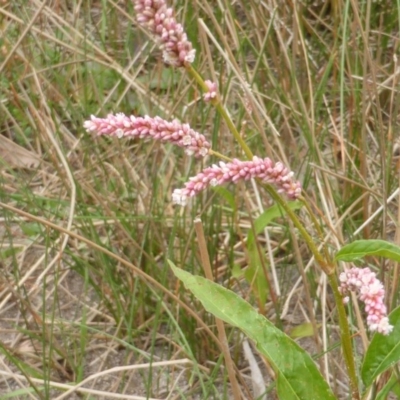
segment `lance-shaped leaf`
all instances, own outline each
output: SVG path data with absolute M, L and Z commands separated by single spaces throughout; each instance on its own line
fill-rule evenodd
M 361 240 L 355 241 L 345 246 L 336 254 L 335 259 L 339 261 L 344 261 L 349 262 L 357 260 L 362 258 L 366 256 L 379 256 L 390 259 L 400 262 L 400 247 L 392 243 L 386 241 L 373 239 L 375 240 Z
M 203 305 L 205 309 L 218 318 L 242 330 L 256 345 L 259 352 L 268 359 L 276 374 L 277 392 L 280 399 L 290 400 L 294 399 L 333 400 L 335 397 L 328 385 L 321 375 L 311 357 L 291 339 L 264 317 L 257 312 L 251 305 L 233 292 L 202 277 L 192 275 L 176 267 L 170 261 L 170 266 L 175 274 Z

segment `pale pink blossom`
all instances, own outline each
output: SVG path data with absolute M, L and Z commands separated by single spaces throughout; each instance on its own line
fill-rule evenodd
M 177 120 L 167 121 L 159 117 L 153 117 L 146 116 L 142 117 L 128 116 L 122 113 L 118 113 L 114 115 L 110 114 L 105 118 L 99 118 L 92 115 L 90 120 L 84 121 L 84 128 L 89 132 L 93 132 L 99 135 L 115 136 L 119 138 L 126 137 L 133 137 L 141 139 L 153 139 L 174 144 L 185 149 L 186 153 L 198 157 L 203 157 L 207 155 L 211 146 L 204 136 L 190 128 L 189 124 L 183 124 Z
M 289 171 L 283 164 L 279 162 L 275 163 L 268 158 L 262 159 L 254 156 L 252 161 L 242 161 L 235 159 L 229 163 L 221 162 L 217 165 L 213 165 L 205 169 L 196 176 L 189 178 L 189 180 L 182 189 L 175 189 L 172 196 L 174 203 L 179 204 L 183 206 L 187 204 L 188 198 L 195 196 L 210 186 L 217 186 L 232 182 L 236 183 L 240 180 L 248 180 L 254 178 L 259 178 L 262 182 L 266 182 L 275 185 L 279 192 L 284 192 L 289 198 L 294 199 L 298 198 L 301 193 L 301 187 L 299 182 L 293 179 L 293 172 Z
M 187 63 L 191 64 L 194 60 L 195 56 L 195 52 L 190 41 L 189 41 L 182 25 L 177 22 L 172 8 L 168 8 L 165 0 L 132 0 L 137 14 L 137 20 L 140 25 L 151 33 L 159 44 L 162 51 L 165 62 L 174 66 L 179 67 L 183 66 Z
M 368 268 L 352 268 L 340 274 L 340 287 L 339 289 L 342 295 L 346 295 L 349 291 L 353 291 L 357 293 L 359 298 L 365 305 L 365 310 L 367 314 L 367 324 L 370 331 L 375 331 L 387 335 L 392 331 L 393 327 L 389 324 L 389 320 L 387 316 L 387 310 L 384 301 L 385 290 L 381 282 L 376 278 L 376 274 Z M 346 303 L 350 300 L 346 296 L 343 301 Z
M 213 82 L 209 80 L 206 80 L 205 83 L 208 89 L 207 92 L 204 93 L 203 97 L 204 101 L 208 102 L 216 98 L 217 96 L 217 83 Z

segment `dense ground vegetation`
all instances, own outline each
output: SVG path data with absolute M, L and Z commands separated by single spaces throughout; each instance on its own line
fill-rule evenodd
M 0 394 L 19 399 L 196 399 L 229 399 L 232 393 L 218 345 L 214 320 L 174 277 L 166 260 L 197 275 L 202 273 L 193 221 L 197 215 L 202 219 L 215 280 L 238 293 L 311 353 L 339 399 L 347 396 L 348 384 L 340 350 L 335 305 L 324 274 L 317 268 L 307 248 L 288 219 L 280 215 L 267 193 L 249 182 L 206 191 L 184 208 L 172 204 L 171 193 L 204 167 L 218 160 L 212 156 L 200 162 L 167 144 L 93 136 L 82 127 L 91 114 L 102 116 L 117 112 L 182 120 L 207 137 L 214 149 L 228 157 L 245 157 L 214 107 L 202 100 L 202 92 L 184 71 L 166 66 L 156 45 L 137 24 L 131 0 L 0 0 L 0 388 Z M 195 66 L 204 78 L 217 82 L 223 103 L 248 146 L 258 156 L 282 161 L 294 171 L 325 232 L 309 231 L 317 243 L 325 243 L 334 251 L 351 239 L 380 238 L 400 243 L 398 198 L 399 64 L 400 1 L 332 0 L 328 1 L 178 0 L 172 3 L 196 50 Z M 244 399 L 253 397 L 252 374 L 242 348 L 243 336 L 227 326 L 230 348 Z M 389 310 L 398 305 L 398 266 L 372 257 L 366 261 L 385 284 Z M 361 333 L 354 339 L 360 360 L 368 343 L 361 312 L 348 317 Z M 272 370 L 254 351 L 268 391 L 274 393 Z M 257 242 L 248 238 L 255 235 L 254 221 L 267 210 L 268 224 L 257 230 Z M 312 226 L 302 209 L 296 211 L 305 226 Z

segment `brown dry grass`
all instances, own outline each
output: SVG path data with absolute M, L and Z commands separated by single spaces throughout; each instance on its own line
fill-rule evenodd
M 262 305 L 242 273 L 250 262 L 245 240 L 255 218 L 273 204 L 264 191 L 249 184 L 207 193 L 183 211 L 171 205 L 171 191 L 202 167 L 180 151 L 158 143 L 96 139 L 85 133 L 81 125 L 91 114 L 102 115 L 116 111 L 183 119 L 212 140 L 214 148 L 229 157 L 242 157 L 237 145 L 213 108 L 201 101 L 201 92 L 182 71 L 173 71 L 162 64 L 159 50 L 136 25 L 131 1 L 75 1 L 1 0 L 0 5 L 0 210 L 1 263 L 0 284 L 0 394 L 20 399 L 96 398 L 223 399 L 232 396 L 218 348 L 214 321 L 174 279 L 166 263 L 167 258 L 192 272 L 201 273 L 193 223 L 196 214 L 202 217 L 215 279 L 243 295 L 290 335 L 295 326 L 307 333 L 299 342 L 313 354 L 340 399 L 346 397 L 347 378 L 339 352 L 335 309 L 325 277 L 316 267 L 304 243 L 285 218 L 279 218 L 258 238 L 268 266 L 269 289 L 267 303 Z M 334 0 L 323 2 L 198 0 L 176 2 L 177 14 L 197 47 L 197 69 L 204 77 L 218 82 L 226 108 L 254 153 L 287 163 L 302 181 L 311 205 L 325 229 L 321 238 L 310 229 L 317 242 L 327 242 L 333 252 L 348 240 L 359 237 L 398 240 L 398 188 L 396 149 L 398 125 L 398 43 L 400 6 L 388 1 L 370 3 Z M 252 398 L 250 372 L 242 354 L 241 339 L 236 331 L 228 331 L 243 398 Z M 394 265 L 370 259 L 371 266 L 380 268 L 388 289 L 391 308 L 397 304 L 398 270 Z M 368 340 L 362 318 L 353 320 L 363 339 L 357 352 L 360 359 Z M 270 385 L 271 369 L 260 360 L 266 382 Z M 319 331 L 309 334 L 308 321 L 316 321 Z M 299 214 L 306 226 L 311 226 L 304 212 Z M 74 385 L 67 393 L 66 384 Z

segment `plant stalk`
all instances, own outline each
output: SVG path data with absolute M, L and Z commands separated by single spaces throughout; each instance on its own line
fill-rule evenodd
M 236 378 L 233 361 L 230 354 L 226 333 L 223 321 L 215 316 L 216 325 L 218 332 L 218 336 L 223 353 L 228 374 L 232 389 L 234 400 L 241 400 L 242 398 L 240 388 Z M 195 230 L 199 245 L 199 248 L 202 265 L 207 279 L 214 282 L 213 275 L 206 243 L 204 233 L 202 222 L 200 218 L 196 218 L 194 221 Z
M 352 400 L 359 400 L 360 396 L 356 371 L 354 360 L 351 336 L 343 299 L 339 291 L 338 281 L 337 276 L 335 272 L 328 275 L 329 282 L 334 294 L 336 304 L 338 313 L 339 324 L 340 328 L 342 349 L 348 372 L 349 376 L 351 392 L 352 392 Z
M 334 294 L 335 300 L 337 306 L 340 330 L 341 338 L 341 343 L 345 361 L 349 376 L 353 400 L 359 400 L 360 398 L 352 347 L 351 336 L 342 296 L 339 291 L 336 273 L 336 268 L 331 260 L 326 260 L 320 252 L 309 234 L 301 223 L 297 216 L 284 200 L 271 185 L 266 185 L 267 189 L 272 198 L 283 208 L 306 242 L 314 256 L 315 259 L 323 271 L 327 275 Z

